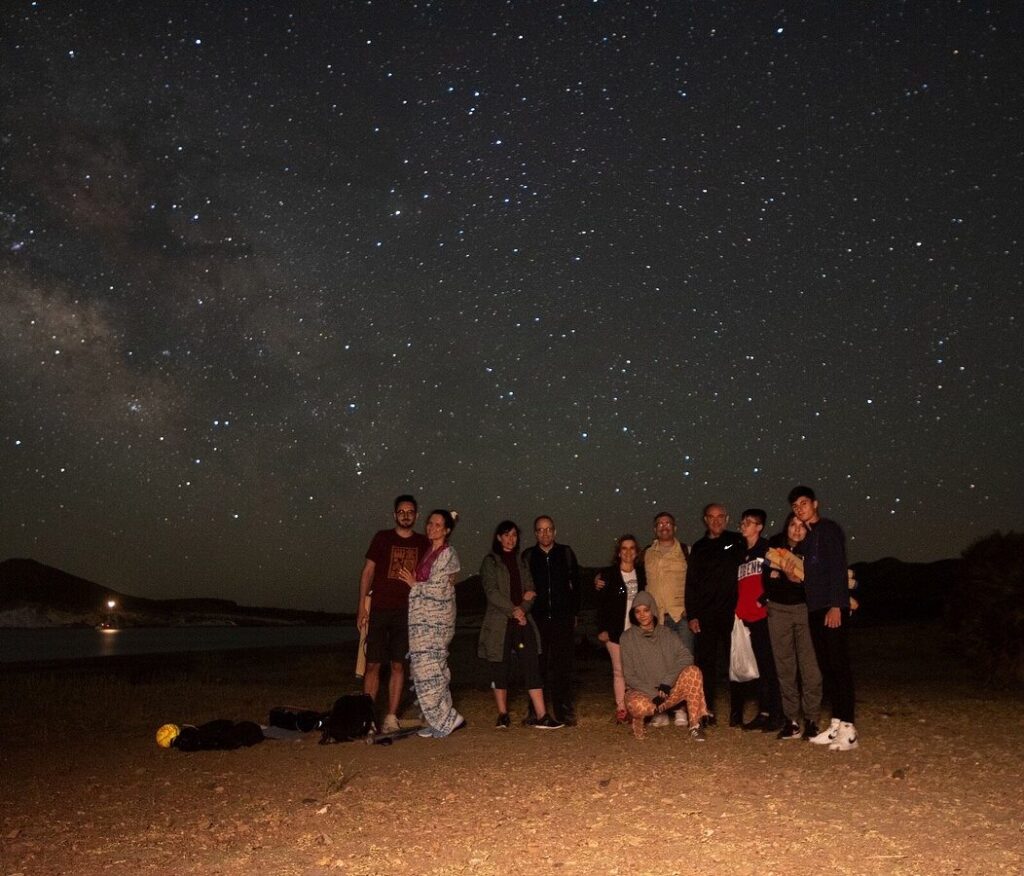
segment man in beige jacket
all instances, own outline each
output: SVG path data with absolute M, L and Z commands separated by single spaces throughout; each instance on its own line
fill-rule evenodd
M 659 621 L 665 628 L 675 633 L 689 652 L 693 653 L 693 635 L 688 626 L 685 608 L 685 592 L 688 552 L 686 546 L 676 538 L 677 527 L 674 516 L 666 511 L 660 511 L 654 518 L 654 541 L 644 551 L 644 565 L 647 578 L 647 590 L 657 603 L 661 617 Z M 680 726 L 686 726 L 687 715 L 681 708 L 675 715 L 675 722 Z M 666 716 L 656 716 L 656 720 L 668 718 Z

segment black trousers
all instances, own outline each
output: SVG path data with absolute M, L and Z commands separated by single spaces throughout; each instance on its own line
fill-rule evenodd
M 854 723 L 855 705 L 854 685 L 848 650 L 848 633 L 850 621 L 850 611 L 842 609 L 842 622 L 838 628 L 825 627 L 824 622 L 828 609 L 819 609 L 808 613 L 811 636 L 818 662 L 823 678 L 825 696 L 831 700 L 832 716 L 844 722 Z
M 751 644 L 757 665 L 759 677 L 754 682 L 742 683 L 730 682 L 732 698 L 730 711 L 732 716 L 742 715 L 744 703 L 751 689 L 757 697 L 759 712 L 768 714 L 773 721 L 780 721 L 784 716 L 778 679 L 769 633 L 767 619 L 744 623 L 750 633 Z
M 720 668 L 727 675 L 729 660 L 728 656 L 731 644 L 732 620 L 731 615 L 728 620 L 712 618 L 700 619 L 701 632 L 694 635 L 694 661 L 703 674 L 705 699 L 707 708 L 711 713 L 716 713 L 716 695 Z
M 575 645 L 575 619 L 571 617 L 565 618 L 551 617 L 547 618 L 535 617 L 540 632 L 542 649 L 540 656 L 540 666 L 546 696 L 550 701 L 553 713 L 560 721 L 574 717 L 573 669 Z
M 503 660 L 499 662 L 489 661 L 492 686 L 500 690 L 508 690 L 516 674 L 516 667 L 521 676 L 524 687 L 528 690 L 540 689 L 542 685 L 537 648 L 537 639 L 530 625 L 521 626 L 510 623 L 507 627 L 503 648 Z

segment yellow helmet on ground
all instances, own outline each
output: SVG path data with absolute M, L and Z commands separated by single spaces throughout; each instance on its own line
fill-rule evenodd
M 159 746 L 163 748 L 170 748 L 180 733 L 180 726 L 169 723 L 161 726 L 156 733 L 156 741 Z

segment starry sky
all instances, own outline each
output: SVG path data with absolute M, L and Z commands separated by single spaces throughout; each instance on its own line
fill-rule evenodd
M 249 604 L 352 611 L 364 551 L 401 491 L 463 514 L 454 539 L 467 573 L 476 571 L 497 520 L 550 513 L 584 564 L 604 564 L 619 533 L 647 535 L 656 510 L 675 511 L 685 542 L 699 537 L 704 503 L 766 507 L 777 529 L 790 485 L 807 481 L 847 532 L 850 561 L 954 557 L 979 535 L 1021 526 L 1023 135 L 1022 14 L 1015 3 L 920 2 L 772 5 L 741 2 L 522 2 L 86 3 L 10 0 L 0 13 L 0 557 L 27 556 L 139 596 L 221 596 Z

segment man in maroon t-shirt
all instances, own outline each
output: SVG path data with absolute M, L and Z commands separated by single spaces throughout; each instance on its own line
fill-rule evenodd
M 399 578 L 399 571 L 404 568 L 412 572 L 431 546 L 426 536 L 413 531 L 418 509 L 415 497 L 401 494 L 394 502 L 395 528 L 377 532 L 370 545 L 361 575 L 357 611 L 357 628 L 361 631 L 367 627 L 366 650 L 366 664 L 362 688 L 375 702 L 379 690 L 381 664 L 388 659 L 391 669 L 388 690 L 388 711 L 381 727 L 384 734 L 400 730 L 397 714 L 405 677 L 405 661 L 408 651 L 408 609 L 409 587 Z M 366 604 L 368 595 L 372 596 L 370 608 Z

